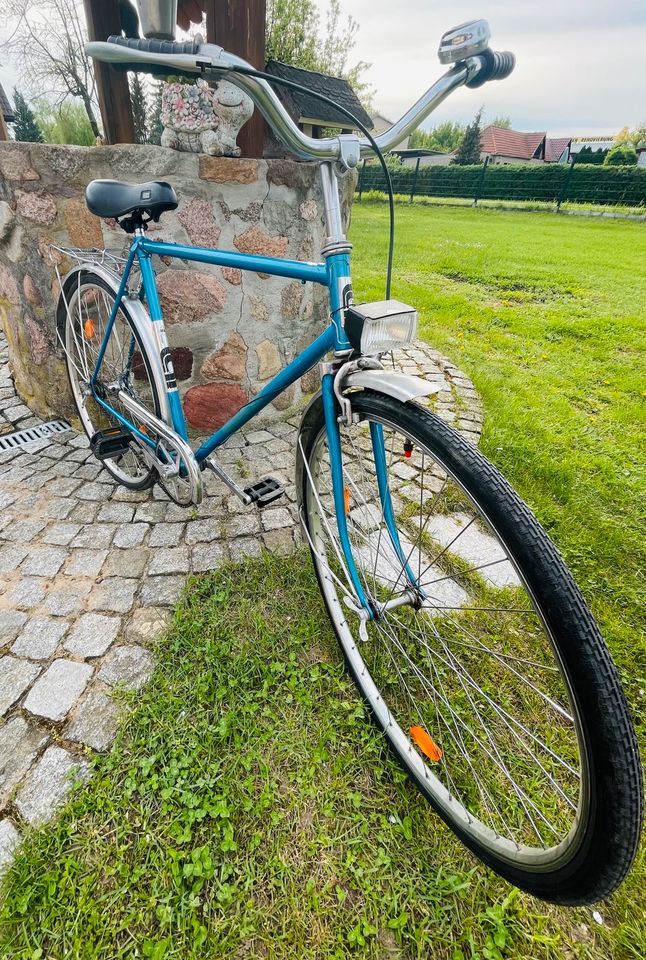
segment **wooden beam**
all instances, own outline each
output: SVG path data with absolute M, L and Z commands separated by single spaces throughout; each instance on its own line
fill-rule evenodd
M 8 129 L 2 111 L 0 111 L 0 141 L 8 141 L 9 139 Z
M 105 139 L 108 144 L 136 142 L 127 74 L 116 70 L 106 63 L 94 61 L 94 68 Z M 89 40 L 104 41 L 111 35 L 121 33 L 118 0 L 84 0 Z
M 266 0 L 206 0 L 207 32 L 207 42 L 217 43 L 230 52 L 243 58 L 258 69 L 265 69 L 265 28 Z M 262 157 L 265 138 L 265 123 L 257 108 L 252 117 L 243 127 L 238 138 L 243 157 Z

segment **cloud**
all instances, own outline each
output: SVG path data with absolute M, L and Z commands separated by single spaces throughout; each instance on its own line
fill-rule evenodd
M 375 106 L 394 120 L 403 113 L 440 73 L 436 52 L 441 33 L 461 21 L 485 16 L 491 25 L 493 49 L 511 49 L 517 56 L 517 69 L 508 80 L 476 90 L 461 90 L 442 105 L 425 126 L 447 119 L 469 120 L 483 102 L 487 116 L 509 115 L 517 128 L 579 133 L 615 132 L 625 125 L 634 125 L 646 117 L 646 6 L 642 0 L 621 0 L 621 5 L 607 0 L 503 0 L 452 2 L 448 0 L 410 0 L 404 5 L 385 0 L 342 0 L 343 15 L 350 14 L 361 24 L 354 55 L 373 64 L 365 77 L 376 88 Z

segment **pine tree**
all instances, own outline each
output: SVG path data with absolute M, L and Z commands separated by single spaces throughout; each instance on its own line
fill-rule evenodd
M 148 105 L 146 95 L 143 84 L 139 75 L 135 72 L 130 79 L 130 90 L 135 137 L 136 143 L 145 143 L 149 142 L 148 116 Z
M 44 137 L 33 113 L 22 94 L 14 87 L 14 98 L 16 119 L 14 123 L 14 136 L 17 141 L 32 142 L 44 142 Z
M 476 114 L 472 123 L 467 126 L 461 143 L 456 153 L 454 163 L 462 165 L 471 165 L 480 164 L 481 160 L 481 138 L 482 134 L 481 123 L 483 108 L 480 108 Z
M 160 145 L 163 128 L 161 116 L 162 82 L 158 81 L 155 85 L 152 97 L 153 106 L 149 125 L 148 138 L 148 142 L 155 145 Z

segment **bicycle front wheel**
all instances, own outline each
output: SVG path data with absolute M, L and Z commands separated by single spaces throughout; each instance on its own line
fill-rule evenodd
M 93 388 L 90 383 L 104 339 L 115 300 L 115 293 L 105 280 L 89 270 L 83 270 L 70 276 L 59 298 L 57 318 L 59 334 L 64 350 L 71 390 L 82 426 L 89 438 L 99 431 L 121 426 L 120 421 L 96 399 L 102 393 L 107 396 L 106 385 L 115 383 L 159 417 L 159 399 L 145 350 L 139 342 L 135 325 L 129 314 L 126 301 L 122 301 L 108 337 L 98 379 Z M 103 461 L 103 465 L 120 484 L 135 490 L 143 490 L 153 485 L 157 476 L 156 471 L 150 467 L 137 444 L 133 441 L 126 452 Z M 112 394 L 109 404 L 128 420 L 131 414 Z
M 321 404 L 310 407 L 299 437 L 301 510 L 323 597 L 353 677 L 396 756 L 425 797 L 469 849 L 502 876 L 536 896 L 562 904 L 590 903 L 607 895 L 624 879 L 636 852 L 642 816 L 641 773 L 634 731 L 618 677 L 597 627 L 562 559 L 531 512 L 482 454 L 436 416 L 422 409 L 367 390 L 351 396 L 356 423 L 341 428 L 345 510 L 353 560 L 373 615 L 361 640 L 359 616 L 348 608 L 355 600 L 338 534 L 333 503 L 328 449 Z M 385 458 L 388 494 L 378 484 L 379 446 Z

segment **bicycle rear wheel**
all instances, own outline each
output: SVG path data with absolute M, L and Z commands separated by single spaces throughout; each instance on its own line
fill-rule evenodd
M 69 278 L 59 299 L 57 315 L 58 329 L 64 348 L 70 386 L 81 423 L 88 437 L 92 437 L 96 432 L 120 426 L 120 421 L 95 399 L 107 383 L 116 383 L 159 417 L 160 404 L 146 354 L 138 338 L 136 327 L 129 315 L 126 302 L 121 302 L 106 347 L 96 387 L 92 390 L 90 383 L 115 300 L 115 292 L 103 278 L 89 270 L 82 270 Z M 146 461 L 137 443 L 133 441 L 126 452 L 102 462 L 110 474 L 121 484 L 132 489 L 141 490 L 153 486 L 158 474 Z M 129 420 L 130 414 L 112 394 L 109 405 Z
M 532 514 L 493 466 L 455 431 L 429 412 L 367 390 L 352 395 L 352 407 L 360 422 L 341 428 L 347 521 L 354 562 L 374 615 L 361 642 L 358 615 L 348 610 L 347 597 L 353 598 L 337 532 L 322 406 L 313 405 L 306 416 L 299 439 L 301 513 L 323 597 L 352 674 L 396 756 L 426 798 L 469 849 L 502 876 L 540 898 L 564 904 L 589 903 L 608 895 L 625 877 L 637 849 L 642 815 L 641 772 L 634 732 L 617 674 L 595 623 L 560 556 Z M 382 437 L 394 521 L 389 527 L 378 491 L 374 437 Z

